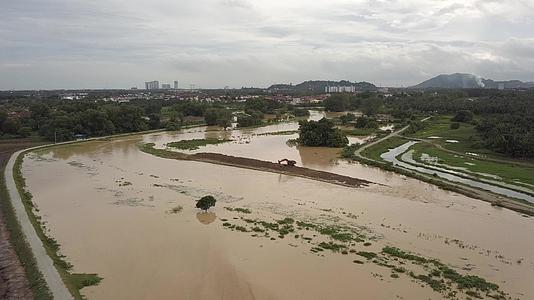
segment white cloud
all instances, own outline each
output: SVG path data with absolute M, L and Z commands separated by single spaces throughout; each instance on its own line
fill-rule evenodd
M 457 72 L 471 72 L 487 78 L 505 79 L 509 77 L 526 80 L 534 80 L 534 0 L 487 1 L 475 0 L 457 1 L 387 0 L 277 0 L 263 1 L 241 0 L 156 0 L 149 2 L 138 0 L 18 0 L 0 2 L 0 89 L 49 88 L 84 88 L 141 86 L 144 80 L 178 81 L 204 87 L 241 86 L 267 86 L 276 82 L 297 82 L 309 79 L 331 79 L 366 80 L 385 85 L 409 85 L 440 73 Z

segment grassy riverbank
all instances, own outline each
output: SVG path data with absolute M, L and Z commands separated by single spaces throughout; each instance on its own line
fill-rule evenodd
M 50 258 L 53 260 L 54 264 L 65 284 L 75 299 L 83 299 L 83 298 L 79 291 L 84 287 L 98 284 L 102 280 L 97 274 L 75 273 L 71 272 L 72 266 L 60 252 L 60 246 L 56 240 L 46 235 L 45 230 L 45 226 L 41 221 L 41 217 L 34 212 L 38 211 L 35 207 L 32 200 L 33 196 L 26 188 L 26 181 L 22 173 L 22 165 L 24 156 L 30 151 L 27 151 L 20 154 L 17 158 L 13 168 L 13 176 L 25 208 L 31 222 L 37 234 L 42 241 L 45 249 Z
M 19 223 L 6 186 L 5 169 L 8 161 L 11 155 L 18 150 L 38 145 L 43 143 L 40 139 L 27 138 L 29 139 L 2 140 L 0 147 L 0 200 L 0 212 L 0 227 L 6 226 L 3 229 L 7 230 L 9 241 L 17 257 L 9 258 L 7 253 L 1 253 L 4 259 L 10 259 L 12 265 L 20 264 L 24 269 L 29 290 L 30 288 L 34 299 L 44 299 L 42 300 L 53 299 L 44 278 L 38 267 L 32 250 L 26 240 L 25 236 Z M 1 274 L 7 270 L 2 269 L 0 272 L 1 278 L 7 278 L 11 274 Z M 14 291 L 19 293 L 24 291 Z M 12 261 L 18 259 L 20 261 Z
M 168 147 L 184 150 L 196 150 L 202 147 L 209 145 L 219 144 L 229 142 L 233 140 L 225 139 L 220 139 L 210 138 L 208 139 L 201 139 L 183 140 L 172 142 L 167 144 Z
M 363 150 L 361 154 L 365 157 L 374 160 L 379 161 L 383 161 L 380 155 L 386 152 L 390 149 L 395 148 L 407 142 L 407 140 L 403 138 L 398 136 L 394 136 L 383 141 L 377 144 L 371 146 Z

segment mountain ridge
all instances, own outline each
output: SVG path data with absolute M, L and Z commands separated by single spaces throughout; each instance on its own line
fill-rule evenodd
M 513 80 L 497 81 L 490 79 L 485 79 L 476 75 L 465 73 L 454 73 L 452 74 L 441 74 L 411 87 L 410 88 L 420 89 L 435 88 L 451 88 L 455 89 L 459 88 L 464 89 L 475 88 L 498 89 L 511 89 L 534 88 L 534 82 L 525 82 L 518 80 Z

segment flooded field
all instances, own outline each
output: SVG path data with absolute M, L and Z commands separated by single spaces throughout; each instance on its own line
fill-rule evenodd
M 381 254 L 384 246 L 393 246 L 427 258 L 434 258 L 459 273 L 476 275 L 496 284 L 514 299 L 534 299 L 534 255 L 534 221 L 515 212 L 492 207 L 488 204 L 392 173 L 337 159 L 336 149 L 289 147 L 286 140 L 297 137 L 295 133 L 277 134 L 270 133 L 296 130 L 297 123 L 282 123 L 260 128 L 217 132 L 211 128 L 197 128 L 175 133 L 160 133 L 57 147 L 29 154 L 24 160 L 23 173 L 49 234 L 60 242 L 61 251 L 80 273 L 96 273 L 104 279 L 99 285 L 82 289 L 82 293 L 91 299 L 442 299 L 448 294 L 438 290 L 407 273 L 425 274 L 425 265 Z M 362 188 L 351 188 L 284 175 L 197 162 L 162 159 L 140 151 L 139 144 L 150 142 L 163 149 L 171 141 L 209 137 L 231 139 L 231 142 L 203 147 L 192 152 L 213 152 L 272 161 L 284 158 L 296 160 L 298 165 L 360 178 L 383 184 Z M 195 201 L 206 195 L 212 195 L 218 200 L 216 207 L 204 214 L 195 208 Z M 318 244 L 326 243 L 332 247 L 341 244 L 339 232 L 327 232 L 335 226 L 351 237 L 339 250 L 318 250 Z M 467 299 L 467 294 L 459 293 L 454 298 Z M 321 113 L 315 112 L 311 118 L 320 117 Z M 395 270 L 383 264 L 395 265 Z

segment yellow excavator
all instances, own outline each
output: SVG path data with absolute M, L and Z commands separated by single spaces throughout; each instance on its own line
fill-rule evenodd
M 288 166 L 292 167 L 296 165 L 296 161 L 292 160 L 289 160 L 285 158 L 281 160 L 278 160 L 278 164 L 283 164 L 285 161 L 285 165 Z

